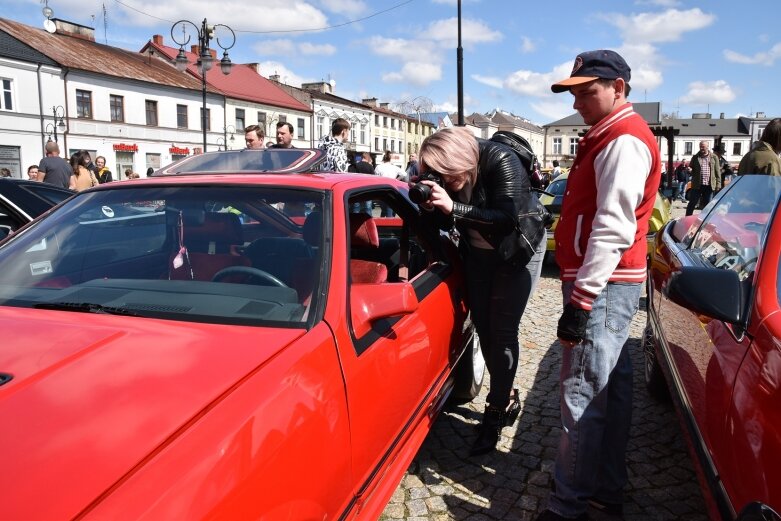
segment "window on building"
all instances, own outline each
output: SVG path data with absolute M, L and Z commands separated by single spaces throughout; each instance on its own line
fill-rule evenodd
M 177 104 L 177 128 L 188 128 L 188 118 L 187 105 Z
M 396 148 L 395 145 L 396 141 L 391 139 L 390 142 L 391 148 L 391 152 L 395 152 Z
M 689 155 L 693 154 L 693 142 L 689 141 L 688 141 L 684 143 L 684 154 Z
M 396 120 L 393 118 L 391 118 L 390 121 L 391 129 L 395 130 L 396 126 L 396 124 L 395 126 Z
M 206 130 L 209 131 L 211 130 L 210 114 L 210 110 L 211 109 L 207 108 L 205 114 L 205 122 Z M 200 111 L 200 129 L 203 130 L 204 124 L 204 110 L 201 106 Z
M 287 116 L 285 115 L 280 115 L 279 117 L 279 121 L 280 123 L 284 123 L 287 122 Z
M 124 103 L 123 96 L 114 95 L 110 95 L 110 117 L 112 122 L 124 122 Z
M 379 143 L 379 138 L 377 137 L 375 137 L 374 142 L 374 149 L 376 150 L 380 150 Z
M 400 153 L 403 152 L 403 144 L 402 140 L 399 140 L 398 143 L 398 150 Z
M 350 129 L 350 142 L 352 143 L 356 143 L 356 134 L 357 130 L 354 124 L 351 124 Z
M 245 120 L 245 110 L 236 108 L 235 111 L 235 128 L 239 129 L 243 129 L 246 127 Z
M 92 108 L 91 91 L 80 90 L 76 90 L 77 114 L 77 118 L 92 118 Z
M 578 144 L 578 138 L 570 138 L 569 141 L 569 154 L 573 156 L 577 154 Z
M 379 115 L 375 115 L 375 126 L 379 126 L 380 122 L 379 124 Z
M 0 83 L 2 88 L 2 95 L 0 98 L 0 110 L 10 111 L 14 109 L 13 92 L 13 81 L 10 79 L 3 78 Z
M 733 145 L 733 150 L 732 155 L 738 156 L 742 155 L 742 150 L 741 143 L 739 142 L 734 142 Z
M 257 115 L 258 125 L 264 132 L 265 134 L 266 130 L 266 124 L 267 116 L 265 112 L 263 112 L 259 111 Z M 239 129 L 237 128 L 238 133 L 239 132 L 243 132 L 243 128 Z
M 366 125 L 365 123 L 361 123 L 360 128 L 360 144 L 366 144 Z
M 157 101 L 149 100 L 145 100 L 146 125 L 151 126 L 157 126 L 158 124 Z
M 553 139 L 553 149 L 552 153 L 556 155 L 561 155 L 562 153 L 562 138 L 560 137 L 556 137 L 554 138 Z
M 387 150 L 388 150 L 387 138 L 383 138 L 383 145 L 382 150 L 383 152 Z
M 297 138 L 300 139 L 305 139 L 305 119 L 303 118 L 297 118 Z
M 387 116 L 383 116 L 383 127 L 388 127 L 388 118 Z
M 324 129 L 324 117 L 322 116 L 317 116 L 316 121 L 316 125 L 317 139 L 321 139 L 323 137 Z

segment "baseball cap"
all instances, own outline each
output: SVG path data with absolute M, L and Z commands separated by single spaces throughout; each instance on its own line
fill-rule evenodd
M 621 78 L 628 82 L 631 77 L 631 69 L 622 57 L 613 50 L 596 50 L 581 53 L 576 57 L 570 77 L 553 84 L 550 89 L 555 93 L 567 92 L 570 87 L 599 79 L 607 79 L 612 80 Z

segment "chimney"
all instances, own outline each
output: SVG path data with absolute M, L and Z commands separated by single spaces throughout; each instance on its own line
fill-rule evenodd
M 379 103 L 380 108 L 390 109 L 389 108 L 390 103 L 389 102 Z
M 329 82 L 321 81 L 320 82 L 302 83 L 301 88 L 305 90 L 318 92 L 332 94 L 332 86 Z
M 364 98 L 366 99 L 362 99 L 362 103 L 365 105 L 372 107 L 377 107 L 377 98 Z
M 213 59 L 216 59 L 217 57 L 217 53 L 216 49 L 209 49 L 209 51 Z
M 245 65 L 248 67 L 258 74 L 260 74 L 260 64 L 256 62 L 254 63 L 249 63 Z
M 720 114 L 720 119 L 725 119 L 725 114 L 726 113 L 722 112 Z
M 164 39 L 163 35 L 156 34 L 155 36 L 154 34 L 152 39 L 153 43 L 157 45 L 164 46 Z
M 195 54 L 197 56 L 201 55 L 200 54 L 200 49 L 198 45 L 192 45 L 191 48 L 191 53 Z
M 272 74 L 274 75 L 270 75 L 268 79 L 277 83 L 281 83 L 279 74 Z
M 757 112 L 755 116 L 757 118 L 764 118 L 766 117 L 765 112 Z
M 76 23 L 54 18 L 53 20 L 55 24 L 57 33 L 60 34 L 79 38 L 90 41 L 95 41 L 94 34 L 94 28 L 81 25 Z

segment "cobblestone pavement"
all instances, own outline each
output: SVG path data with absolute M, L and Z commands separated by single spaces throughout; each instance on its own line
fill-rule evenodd
M 560 428 L 558 401 L 558 373 L 561 347 L 556 340 L 555 330 L 561 307 L 560 284 L 556 267 L 548 265 L 521 322 L 521 355 L 515 384 L 520 390 L 523 409 L 515 426 L 504 428 L 497 452 L 471 459 L 466 455 L 475 437 L 474 425 L 478 423 L 485 405 L 488 377 L 479 396 L 470 404 L 452 407 L 442 413 L 382 515 L 381 520 L 429 521 L 460 520 L 531 520 L 546 507 Z M 660 404 L 649 398 L 644 386 L 641 341 L 647 315 L 641 308 L 632 323 L 629 343 L 634 363 L 634 412 L 627 457 L 630 476 L 623 516 L 628 520 L 707 520 L 706 510 L 672 404 Z M 681 214 L 682 203 L 675 203 L 675 214 Z M 588 513 L 595 519 L 600 519 L 600 514 Z

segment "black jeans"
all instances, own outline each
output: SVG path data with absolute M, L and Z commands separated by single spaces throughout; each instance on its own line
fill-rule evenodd
M 701 202 L 700 207 L 704 208 L 712 199 L 713 193 L 711 186 L 702 186 L 696 189 L 692 188 L 690 192 L 690 198 L 685 215 L 687 216 L 692 215 L 697 206 L 698 202 Z
M 504 410 L 508 405 L 519 358 L 519 324 L 531 293 L 539 277 L 545 246 L 544 240 L 540 252 L 525 266 L 510 262 L 501 261 L 495 251 L 469 247 L 465 253 L 466 282 L 471 316 L 481 342 L 481 348 L 491 380 L 491 384 L 487 399 L 488 404 Z

